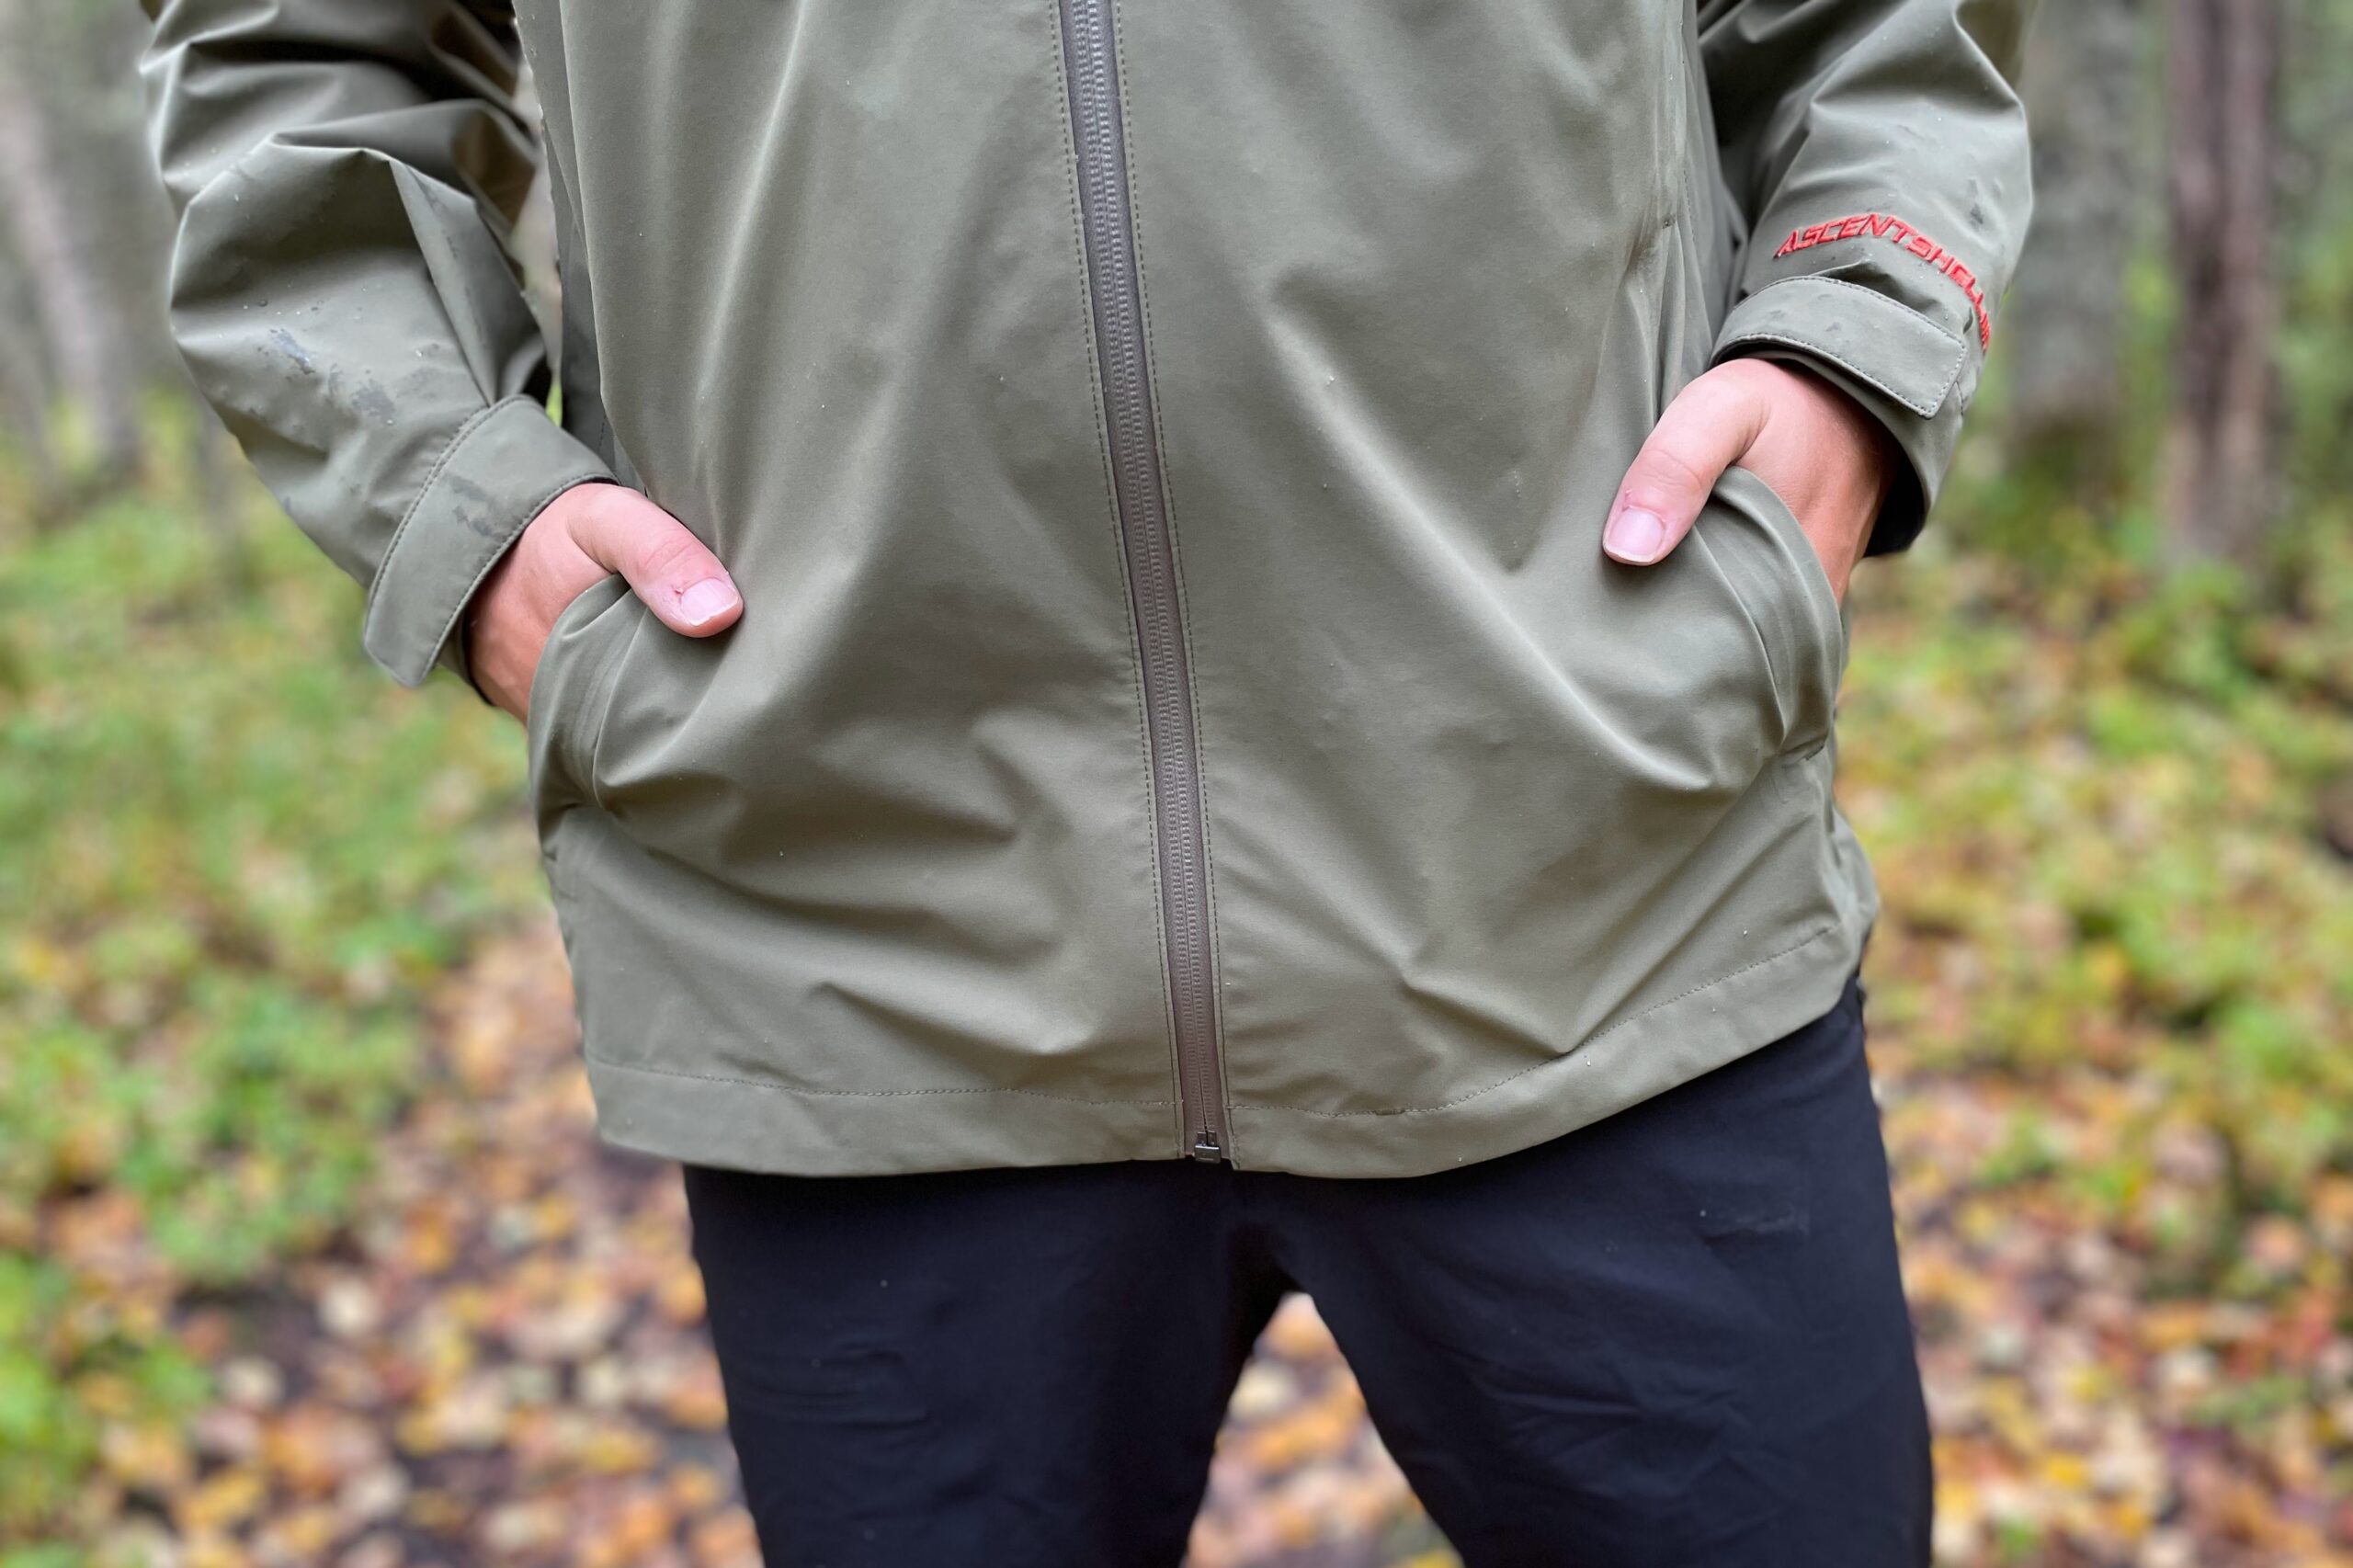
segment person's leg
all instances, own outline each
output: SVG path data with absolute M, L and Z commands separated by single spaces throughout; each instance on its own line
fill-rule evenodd
M 1859 995 L 1852 990 L 1836 1012 L 1781 1042 L 1608 1121 L 1520 1154 L 1427 1178 L 1357 1184 L 1259 1176 L 1247 1191 L 1253 1210 L 1276 1210 L 1277 1256 L 1314 1299 L 1362 1382 L 1382 1437 L 1470 1568 L 1919 1568 L 1927 1562 L 1930 1482 L 1927 1423 L 1894 1244 L 1885 1159 L 1867 1074 Z
M 1175 1163 L 850 1179 L 799 1179 L 688 1167 L 686 1187 L 745 1488 L 768 1568 L 1175 1568 L 1202 1498 L 1212 1443 L 1241 1364 L 1279 1291 L 1233 1244 L 1230 1172 Z

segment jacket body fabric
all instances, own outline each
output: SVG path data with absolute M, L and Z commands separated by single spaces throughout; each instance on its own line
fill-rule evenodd
M 404 682 L 463 660 L 456 628 L 482 577 L 549 498 L 589 479 L 635 485 L 709 542 L 744 590 L 741 623 L 707 642 L 674 636 L 613 578 L 561 616 L 530 693 L 530 784 L 606 1136 L 695 1163 L 816 1176 L 1194 1156 L 1316 1176 L 1410 1176 L 1532 1146 L 1689 1080 L 1828 1013 L 1855 966 L 1876 904 L 1867 863 L 1832 802 L 1834 708 L 1847 642 L 1839 605 L 1796 518 L 1753 474 L 1728 472 L 1685 546 L 1648 570 L 1606 561 L 1598 532 L 1624 468 L 1677 389 L 1724 357 L 1767 353 L 1811 365 L 1884 423 L 1904 464 L 1874 547 L 1901 547 L 1935 495 L 1979 375 L 2029 203 L 2022 116 L 2010 85 L 2023 0 L 149 0 L 153 145 L 180 214 L 171 310 L 186 360 L 292 517 L 367 588 L 366 649 Z M 509 225 L 542 167 L 553 196 L 563 318 L 543 329 L 517 281 Z M 545 136 L 513 101 L 528 57 Z

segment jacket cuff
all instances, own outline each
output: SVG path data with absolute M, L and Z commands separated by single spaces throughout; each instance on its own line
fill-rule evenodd
M 420 686 L 438 662 L 465 677 L 461 638 L 451 635 L 479 584 L 527 525 L 557 495 L 577 484 L 612 477 L 598 456 L 556 425 L 536 399 L 519 395 L 493 404 L 469 419 L 445 449 L 394 535 L 370 585 L 362 643 L 370 657 L 405 686 Z
M 1771 284 L 1739 302 L 1729 314 L 1717 336 L 1714 362 L 1747 356 L 1790 360 L 1813 369 L 1850 396 L 1886 428 L 1910 470 L 1897 476 L 1872 532 L 1869 554 L 1900 551 L 1917 537 L 1949 469 L 1975 378 L 1972 374 L 1972 345 L 1927 316 L 1877 290 L 1824 276 L 1805 276 Z

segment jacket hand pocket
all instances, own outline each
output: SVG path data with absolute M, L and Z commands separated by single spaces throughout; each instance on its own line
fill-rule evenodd
M 625 651 L 646 615 L 645 608 L 618 574 L 606 577 L 579 593 L 558 615 L 534 671 L 527 711 L 529 792 L 544 836 L 563 812 L 576 804 L 596 804 L 594 761 L 597 735 Z
M 1782 755 L 1811 753 L 1828 742 L 1849 647 L 1847 618 L 1816 551 L 1791 509 L 1764 480 L 1747 470 L 1733 467 L 1720 477 L 1711 504 L 1706 545 L 1730 582 L 1762 644 L 1780 719 Z

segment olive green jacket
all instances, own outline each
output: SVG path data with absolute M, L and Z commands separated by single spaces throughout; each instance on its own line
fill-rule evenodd
M 1831 801 L 1833 710 L 1847 647 L 1840 607 L 1794 517 L 1745 470 L 1726 474 L 1689 542 L 1655 569 L 1614 566 L 1597 541 L 1618 480 L 1668 397 L 1716 359 L 1768 352 L 1816 366 L 1877 415 L 1909 461 L 1875 542 L 1904 543 L 1937 490 L 1976 384 L 2029 207 L 2024 124 L 2009 82 L 2026 0 L 149 0 L 154 152 L 180 215 L 170 303 L 186 360 L 294 518 L 368 590 L 364 646 L 404 682 L 460 661 L 453 632 L 477 584 L 535 512 L 567 485 L 609 476 L 641 488 L 711 545 L 745 591 L 741 623 L 709 642 L 674 636 L 613 578 L 562 615 L 530 694 L 529 775 L 605 1134 L 622 1144 L 703 1162 L 821 1175 L 1181 1156 L 1335 1176 L 1427 1173 L 1552 1138 L 1711 1070 L 1831 1008 L 1875 912 L 1870 872 Z M 551 184 L 563 287 L 560 342 L 546 342 L 517 281 L 508 227 L 540 167 Z M 512 99 L 526 58 L 545 109 L 544 152 Z

